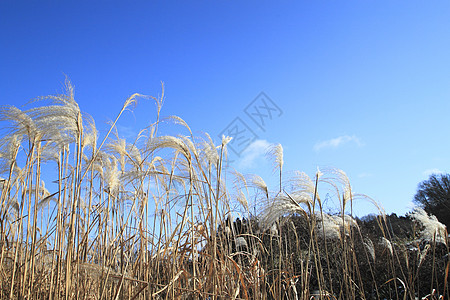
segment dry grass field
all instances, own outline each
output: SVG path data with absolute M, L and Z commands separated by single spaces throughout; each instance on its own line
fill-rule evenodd
M 226 167 L 228 136 L 216 145 L 209 136 L 195 137 L 188 126 L 180 117 L 160 117 L 163 96 L 156 98 L 135 94 L 128 98 L 104 137 L 100 139 L 93 119 L 79 109 L 71 83 L 67 80 L 65 94 L 38 98 L 26 111 L 8 105 L 0 108 L 0 120 L 4 123 L 0 143 L 0 207 L 0 299 L 412 299 L 448 299 L 449 251 L 445 226 L 418 208 L 407 218 L 388 216 L 370 198 L 354 194 L 345 172 L 333 169 L 318 171 L 312 178 L 299 171 L 285 179 L 283 171 L 283 148 L 274 144 L 266 156 L 273 161 L 279 183 L 276 190 L 270 190 L 262 178 L 256 175 L 245 175 Z M 116 124 L 124 111 L 136 105 L 138 99 L 157 103 L 155 123 L 142 130 L 132 143 L 117 134 Z M 352 215 L 353 200 L 363 198 L 377 210 L 377 215 L 361 220 Z M 160 126 L 181 126 L 189 134 L 185 136 L 160 136 Z M 341 208 L 331 215 L 322 198 L 327 192 Z M 235 211 L 242 212 L 239 219 Z

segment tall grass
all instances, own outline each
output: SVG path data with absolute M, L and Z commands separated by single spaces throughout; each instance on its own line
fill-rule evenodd
M 274 193 L 258 175 L 249 176 L 226 168 L 228 136 L 216 145 L 208 134 L 203 137 L 194 136 L 188 125 L 180 117 L 161 118 L 161 111 L 164 95 L 157 98 L 134 94 L 126 100 L 105 136 L 100 139 L 94 120 L 80 109 L 75 100 L 73 87 L 67 79 L 65 93 L 37 98 L 26 111 L 10 105 L 0 108 L 0 120 L 5 124 L 0 144 L 0 168 L 1 178 L 0 253 L 1 299 L 300 299 L 411 299 L 428 294 L 428 298 L 448 295 L 447 279 L 449 263 L 441 258 L 448 252 L 446 231 L 439 222 L 422 211 L 416 211 L 412 216 L 417 222 L 417 228 L 412 230 L 413 238 L 407 241 L 396 239 L 384 212 L 380 209 L 376 222 L 377 235 L 370 235 L 352 214 L 353 201 L 362 196 L 354 195 L 347 177 L 342 171 L 332 169 L 318 172 L 312 179 L 300 171 L 286 177 L 283 171 L 283 147 L 274 144 L 268 151 L 269 158 L 273 160 L 278 179 Z M 124 111 L 131 109 L 139 101 L 155 101 L 157 107 L 154 122 L 146 128 L 131 142 L 120 137 L 116 125 Z M 188 135 L 168 136 L 159 134 L 162 121 L 181 127 Z M 337 209 L 331 214 L 322 198 L 323 192 L 333 196 Z M 425 271 L 432 275 L 424 284 L 422 275 Z

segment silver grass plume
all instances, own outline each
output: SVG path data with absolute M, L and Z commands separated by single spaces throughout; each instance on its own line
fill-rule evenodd
M 301 196 L 310 199 L 308 200 L 312 203 L 313 198 L 315 191 L 315 184 L 307 174 L 303 172 L 295 171 L 293 176 L 288 181 L 290 185 L 291 191 L 292 194 Z
M 380 244 L 388 250 L 392 257 L 393 253 L 393 249 L 392 245 L 390 241 L 384 237 L 382 237 L 380 243 Z
M 93 151 L 95 151 L 97 147 L 98 137 L 98 130 L 96 129 L 95 122 L 92 118 L 88 118 L 87 121 L 87 129 L 83 136 L 83 140 L 82 145 L 84 150 L 85 147 L 91 147 Z
M 228 136 L 222 135 L 222 146 L 226 146 L 232 139 L 233 138 Z
M 248 246 L 247 242 L 244 237 L 240 236 L 235 238 L 235 243 L 236 247 L 240 249 L 245 248 L 249 247 Z
M 150 96 L 146 98 L 152 99 L 156 102 L 157 108 L 157 114 L 159 117 L 160 112 L 164 102 L 164 95 L 165 91 L 164 84 L 161 80 L 161 88 L 162 92 L 160 97 L 158 98 L 151 96 Z
M 51 105 L 38 107 L 27 110 L 27 113 L 35 120 L 37 127 L 41 130 L 50 138 L 58 131 L 67 132 L 70 136 L 77 137 L 83 130 L 83 119 L 86 118 L 92 119 L 89 115 L 83 115 L 74 97 L 74 88 L 68 78 L 66 78 L 65 85 L 65 94 L 50 95 L 41 97 L 35 99 L 40 101 L 45 100 L 50 100 Z
M 245 176 L 239 172 L 235 170 L 233 171 L 234 179 L 233 183 L 235 188 L 234 190 L 237 191 L 236 200 L 244 207 L 246 211 L 250 211 L 249 210 L 248 202 L 244 193 L 242 190 L 244 188 L 247 194 L 248 194 L 247 182 Z
M 421 232 L 421 237 L 426 240 L 433 241 L 446 244 L 446 229 L 445 225 L 439 222 L 437 218 L 433 215 L 428 215 L 423 209 L 419 207 L 415 207 L 412 213 L 409 215 L 412 219 L 417 221 L 422 224 L 424 228 Z
M 318 195 L 316 191 L 316 187 L 314 183 L 311 179 L 307 174 L 303 172 L 295 171 L 293 176 L 289 178 L 288 182 L 290 190 L 289 194 L 296 199 L 301 199 L 301 203 L 307 203 L 307 213 L 312 214 L 314 210 L 314 199 L 318 199 Z
M 363 244 L 367 251 L 370 255 L 373 261 L 375 261 L 376 255 L 375 257 L 375 252 L 374 245 L 371 239 L 367 238 L 365 238 Z
M 175 164 L 172 165 L 172 170 L 178 169 L 181 172 L 177 174 L 185 178 L 190 178 L 191 180 L 190 181 L 194 182 L 197 178 L 196 174 L 196 170 L 197 169 L 192 166 L 192 161 L 188 159 L 181 159 L 180 156 L 176 156 L 177 159 Z M 191 178 L 189 177 L 192 176 Z
M 16 107 L 10 105 L 0 106 L 0 121 L 4 121 L 12 123 L 12 125 L 5 128 L 9 131 L 9 135 L 15 135 L 23 137 L 27 136 L 29 140 L 33 142 L 38 140 L 41 135 L 41 131 L 38 130 L 35 120 L 26 112 L 24 112 Z
M 263 192 L 266 199 L 268 200 L 269 198 L 269 193 L 268 188 L 264 180 L 258 175 L 252 175 L 248 181 L 246 182 L 249 182 L 249 186 L 254 187 L 259 190 Z
M 190 154 L 189 149 L 184 143 L 182 139 L 172 136 L 160 136 L 150 139 L 149 140 L 146 149 L 148 151 L 151 153 L 159 149 L 166 148 L 171 148 L 182 153 L 185 157 L 189 159 L 190 158 Z
M 185 136 L 180 136 L 182 135 L 178 136 L 179 139 L 184 142 L 185 147 L 191 152 L 194 157 L 198 157 L 197 147 L 196 146 L 192 140 L 189 137 Z
M 250 211 L 249 210 L 248 202 L 245 195 L 242 191 L 243 190 L 239 190 L 237 195 L 236 196 L 236 200 L 243 206 L 246 211 Z
M 242 188 L 240 187 L 245 187 L 245 188 L 248 193 L 247 185 L 247 181 L 244 175 L 241 173 L 235 170 L 233 170 L 232 173 L 234 176 L 234 182 L 233 180 L 234 186 L 238 189 Z
M 324 213 L 317 216 L 318 220 L 317 225 L 318 235 L 323 237 L 332 239 L 341 238 L 341 233 L 348 234 L 351 227 L 358 227 L 357 223 L 351 216 L 347 215 L 341 216 L 343 215 L 329 215 Z
M 317 222 L 317 232 L 318 236 L 319 236 L 326 239 L 332 239 L 332 240 L 341 238 L 341 228 L 339 225 L 332 216 L 329 215 L 324 213 L 322 218 L 320 218 Z
M 352 189 L 348 177 L 345 172 L 339 169 L 334 168 L 325 169 L 320 181 L 327 183 L 333 187 L 336 196 L 340 201 L 340 208 L 343 213 L 346 208 L 348 202 L 353 200 Z
M 22 135 L 12 134 L 4 137 L 0 140 L 0 173 L 4 173 L 9 172 L 12 166 L 16 166 L 13 168 L 17 168 L 16 163 L 16 158 L 20 148 L 22 141 Z
M 181 125 L 182 126 L 186 128 L 189 132 L 192 137 L 192 132 L 190 128 L 186 122 L 181 118 L 179 116 L 171 115 L 173 116 L 166 117 L 165 120 L 171 121 L 175 124 Z
M 57 143 L 52 141 L 51 142 L 47 142 L 43 147 L 42 145 L 40 156 L 39 158 L 41 162 L 46 162 L 51 161 L 58 162 L 60 159 L 60 155 L 61 151 L 63 151 L 65 146 L 61 143 Z
M 203 141 L 200 146 L 201 148 L 201 152 L 202 152 L 205 159 L 203 160 L 202 161 L 205 166 L 209 165 L 207 164 L 213 165 L 217 165 L 220 159 L 218 151 L 209 134 L 206 133 L 206 140 Z
M 270 226 L 282 216 L 290 214 L 294 214 L 307 215 L 307 213 L 302 205 L 303 204 L 309 205 L 309 200 L 305 198 L 301 197 L 297 197 L 297 195 L 292 195 L 279 193 L 274 197 L 266 200 L 263 207 L 259 217 L 261 226 L 265 230 L 271 227 Z
M 105 146 L 105 151 L 109 152 L 113 155 L 117 155 L 117 158 L 119 162 L 121 171 L 125 171 L 125 160 L 128 153 L 127 152 L 127 143 L 125 139 L 120 138 L 116 135 L 116 139 L 112 141 Z
M 87 163 L 94 172 L 98 173 L 103 180 L 104 178 L 104 172 L 106 164 L 110 164 L 109 160 L 111 156 L 107 153 L 101 150 L 99 150 L 94 158 L 94 160 L 91 164 Z M 90 162 L 93 158 L 89 158 L 86 162 Z
M 110 193 L 114 194 L 118 192 L 120 183 L 119 179 L 120 173 L 118 169 L 118 165 L 117 160 L 118 159 L 113 156 L 110 160 L 105 160 L 104 169 L 105 169 L 104 173 L 105 180 L 106 178 L 106 183 Z
M 139 166 L 141 166 L 143 162 L 143 161 L 140 149 L 134 144 L 129 144 L 127 147 L 127 152 L 129 157 L 134 164 L 134 165 Z
M 282 144 L 272 144 L 268 149 L 266 153 L 266 156 L 273 159 L 273 163 L 274 167 L 273 169 L 274 173 L 277 169 L 279 172 L 279 191 L 277 192 L 281 193 L 282 191 L 282 170 L 284 162 L 283 159 L 283 149 L 281 145 Z
M 52 134 L 51 143 L 53 148 L 55 148 L 55 151 L 59 152 L 64 150 L 68 148 L 70 144 L 74 142 L 74 140 L 72 136 L 71 137 L 68 133 L 61 131 L 57 131 L 59 132 L 53 132 Z
M 221 147 L 222 155 L 222 159 L 226 161 L 228 157 L 228 149 L 227 145 L 232 139 L 233 138 L 228 136 L 222 135 Z
M 123 111 L 128 110 L 132 111 L 137 105 L 138 101 L 137 99 L 140 98 L 151 98 L 150 96 L 142 95 L 144 94 L 135 93 L 126 99 L 126 100 L 123 105 L 122 110 Z
M 284 162 L 283 157 L 283 148 L 281 144 L 273 144 L 269 146 L 269 147 L 266 154 L 269 158 L 273 158 L 274 170 L 274 171 L 278 169 L 281 172 Z

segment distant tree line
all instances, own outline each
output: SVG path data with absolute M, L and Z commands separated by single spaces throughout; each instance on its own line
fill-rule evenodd
M 423 181 L 418 185 L 418 189 L 414 197 L 414 202 L 423 208 L 428 213 L 436 216 L 438 220 L 449 228 L 450 224 L 450 174 L 432 174 L 428 179 Z

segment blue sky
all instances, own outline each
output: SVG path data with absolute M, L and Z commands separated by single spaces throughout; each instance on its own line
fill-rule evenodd
M 281 143 L 284 148 L 286 177 L 292 170 L 301 170 L 313 177 L 317 167 L 337 167 L 347 172 L 355 192 L 366 194 L 377 201 L 389 212 L 406 214 L 419 182 L 427 178 L 430 172 L 445 172 L 449 171 L 450 137 L 450 4 L 444 1 L 217 1 L 5 1 L 0 1 L 0 104 L 22 105 L 34 97 L 61 92 L 66 74 L 75 86 L 76 98 L 81 108 L 95 118 L 98 127 L 108 128 L 104 122 L 115 118 L 127 96 L 135 92 L 157 96 L 161 93 L 160 81 L 165 83 L 165 102 L 162 115 L 177 115 L 186 120 L 195 133 L 207 132 L 219 142 L 219 135 L 238 119 L 254 133 L 254 143 L 239 155 L 232 154 L 233 166 L 245 173 L 258 173 L 270 183 L 273 179 L 271 163 L 264 159 L 264 147 L 271 143 Z M 131 135 L 155 120 L 155 105 L 144 100 L 133 114 L 129 113 L 121 120 L 119 128 L 124 135 Z M 259 96 L 262 91 L 279 109 L 260 127 L 244 111 L 261 104 Z M 363 215 L 373 210 L 367 202 L 357 205 L 357 214 Z

